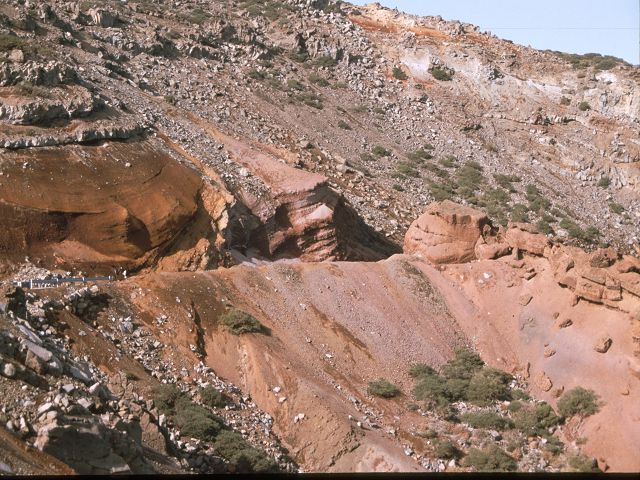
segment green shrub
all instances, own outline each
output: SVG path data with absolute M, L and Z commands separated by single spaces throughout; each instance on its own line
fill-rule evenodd
M 322 56 L 317 58 L 316 58 L 313 63 L 315 67 L 331 68 L 335 67 L 338 63 L 335 59 L 329 56 Z
M 265 72 L 253 69 L 254 70 L 249 71 L 247 75 L 250 78 L 257 80 L 262 80 L 266 78 L 266 76 Z
M 182 435 L 187 436 L 209 442 L 213 442 L 218 434 L 222 429 L 224 424 L 222 419 L 215 415 L 205 408 L 192 402 L 188 397 L 182 396 L 175 402 L 175 414 L 173 418 L 174 422 L 180 429 Z
M 532 184 L 526 185 L 526 197 L 529 203 L 529 209 L 535 212 L 539 212 L 548 210 L 551 206 L 551 202 L 544 197 L 542 193 L 538 188 L 538 187 Z
M 513 471 L 517 469 L 517 462 L 509 455 L 496 445 L 493 444 L 481 450 L 475 448 L 471 448 L 468 453 L 464 461 L 465 466 L 474 468 L 477 471 L 497 472 L 498 471 Z
M 564 443 L 554 436 L 546 436 L 547 442 L 544 447 L 546 451 L 549 451 L 552 455 L 556 456 L 563 452 L 564 448 Z
M 262 324 L 254 317 L 248 313 L 238 309 L 233 308 L 221 316 L 221 320 L 224 325 L 228 327 L 232 334 L 237 335 L 248 333 L 259 333 L 267 335 L 270 335 L 270 330 Z
M 564 393 L 557 403 L 560 414 L 565 417 L 569 417 L 579 415 L 582 417 L 586 417 L 594 414 L 599 411 L 598 398 L 592 390 L 588 390 L 581 387 L 577 387 Z
M 441 81 L 448 81 L 452 80 L 452 78 L 451 74 L 447 71 L 439 67 L 434 67 L 430 72 L 435 79 Z
M 422 375 L 413 390 L 413 394 L 417 400 L 424 401 L 429 401 L 439 405 L 443 405 L 448 404 L 450 400 L 449 396 L 449 392 L 447 388 L 446 383 L 439 375 Z
M 437 374 L 436 370 L 426 364 L 422 363 L 418 363 L 411 366 L 409 370 L 409 375 L 413 378 L 419 378 L 423 376 L 433 375 Z
M 378 157 L 384 157 L 392 155 L 390 151 L 381 146 L 375 146 L 372 150 L 372 154 Z
M 408 77 L 404 71 L 400 68 L 400 67 L 396 66 L 393 69 L 393 76 L 395 79 L 403 81 L 408 79 Z
M 590 110 L 591 108 L 590 104 L 588 102 L 584 101 L 581 101 L 578 106 L 579 110 L 584 111 Z
M 468 162 L 456 171 L 456 181 L 460 188 L 468 190 L 472 192 L 476 191 L 484 181 L 484 177 L 480 170 Z
M 326 87 L 330 85 L 329 81 L 327 80 L 323 77 L 317 74 L 313 73 L 308 77 L 309 82 L 310 82 L 321 87 Z
M 511 401 L 507 408 L 509 412 L 510 412 L 514 413 L 519 411 L 523 407 L 523 403 L 519 400 L 515 400 Z
M 433 439 L 437 438 L 438 437 L 438 433 L 436 430 L 432 429 L 428 429 L 426 430 L 421 432 L 417 432 L 416 435 L 422 438 Z
M 453 378 L 466 379 L 470 380 L 476 372 L 480 371 L 484 365 L 484 363 L 478 354 L 465 349 L 458 349 L 455 353 L 455 357 L 444 365 L 441 370 L 441 374 L 446 378 Z
M 453 155 L 449 155 L 439 160 L 439 163 L 446 168 L 452 168 L 456 166 L 456 159 Z
M 536 227 L 538 231 L 544 234 L 549 234 L 553 233 L 553 229 L 549 223 L 544 219 L 540 219 L 536 224 Z
M 529 208 L 525 205 L 519 203 L 512 206 L 511 219 L 514 222 L 521 222 L 528 223 L 530 220 L 528 214 Z
M 431 154 L 430 153 L 423 149 L 418 149 L 418 150 L 406 154 L 407 158 L 414 162 L 422 163 L 426 160 L 431 160 L 429 159 L 433 158 Z
M 298 80 L 296 79 L 288 79 L 287 82 L 287 87 L 292 90 L 302 91 L 306 89 L 305 85 Z
M 294 99 L 310 107 L 320 110 L 322 110 L 324 106 L 322 102 L 322 98 L 319 96 L 311 92 L 304 92 L 294 96 Z
M 391 398 L 395 397 L 400 394 L 400 390 L 395 386 L 389 382 L 385 379 L 380 378 L 376 380 L 369 382 L 367 392 L 371 395 L 380 397 L 385 398 Z
M 230 398 L 223 393 L 212 386 L 208 386 L 200 390 L 201 399 L 204 405 L 214 408 L 223 408 L 230 403 Z
M 598 186 L 603 188 L 607 188 L 610 186 L 611 182 L 610 178 L 607 176 L 603 176 L 598 182 L 597 184 Z
M 155 405 L 161 413 L 168 414 L 173 414 L 176 401 L 184 394 L 173 384 L 161 384 L 154 387 L 152 391 L 152 396 Z
M 445 440 L 436 442 L 434 453 L 435 457 L 441 459 L 450 459 L 459 458 L 462 456 L 462 452 L 449 440 Z
M 343 120 L 339 120 L 337 126 L 342 129 L 346 130 L 350 130 L 352 129 L 350 125 L 344 121 Z
M 598 468 L 596 459 L 588 457 L 582 454 L 581 454 L 570 457 L 568 461 L 570 467 L 576 471 L 582 473 L 591 473 L 600 472 L 602 471 Z
M 401 176 L 405 176 L 412 177 L 416 178 L 420 176 L 420 174 L 411 164 L 402 162 L 396 166 L 396 174 Z
M 624 208 L 621 204 L 613 202 L 612 201 L 609 205 L 610 210 L 614 213 L 618 214 L 622 214 L 623 213 L 625 209 Z
M 508 429 L 513 427 L 513 423 L 511 420 L 491 411 L 482 411 L 478 412 L 472 412 L 466 413 L 460 416 L 461 422 L 466 423 L 472 427 L 475 428 L 502 430 Z
M 511 375 L 497 369 L 488 367 L 481 370 L 474 374 L 469 383 L 467 394 L 467 398 L 473 403 L 480 405 L 486 405 L 498 400 L 502 401 L 511 399 L 509 383 L 512 379 Z
M 431 194 L 436 201 L 450 200 L 454 198 L 456 193 L 455 189 L 451 185 L 447 183 L 438 184 L 431 182 L 429 185 L 429 189 Z
M 165 101 L 171 105 L 176 105 L 177 101 L 175 97 L 172 95 L 165 95 L 164 98 Z
M 514 413 L 513 418 L 515 428 L 527 436 L 544 435 L 547 433 L 547 429 L 559 423 L 561 419 L 557 416 L 549 404 L 543 402 L 535 406 L 529 405 L 523 407 Z
M 275 473 L 279 471 L 277 464 L 266 453 L 255 448 L 249 445 L 239 433 L 228 431 L 222 431 L 218 436 L 215 443 L 216 452 L 229 461 L 230 465 L 235 473 Z
M 0 52 L 4 52 L 13 50 L 13 49 L 22 47 L 25 43 L 23 39 L 13 34 L 4 33 L 0 33 Z

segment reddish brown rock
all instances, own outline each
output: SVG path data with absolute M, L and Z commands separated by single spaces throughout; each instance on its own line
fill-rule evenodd
M 446 201 L 431 204 L 423 215 L 413 222 L 406 234 L 404 245 L 404 252 L 410 254 L 419 254 L 436 264 L 447 263 L 463 263 L 476 258 L 475 246 L 482 234 L 482 230 L 485 225 L 489 225 L 489 220 L 483 212 L 445 200 Z
M 604 249 L 599 249 L 592 253 L 590 257 L 589 263 L 591 267 L 598 268 L 606 268 L 614 264 L 618 258 L 618 253 L 614 248 L 609 247 Z
M 607 335 L 602 335 L 597 341 L 594 347 L 594 350 L 599 353 L 606 353 L 612 345 L 612 341 L 611 337 Z
M 542 256 L 546 248 L 550 245 L 550 241 L 545 235 L 538 233 L 537 229 L 531 225 L 522 223 L 514 223 L 510 224 L 505 236 L 505 240 L 513 249 L 517 248 L 522 251 L 535 255 Z

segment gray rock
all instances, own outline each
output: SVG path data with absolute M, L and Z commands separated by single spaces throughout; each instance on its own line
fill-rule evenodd
M 16 374 L 16 370 L 15 366 L 11 363 L 4 363 L 2 366 L 2 373 L 5 377 L 10 378 L 14 378 Z

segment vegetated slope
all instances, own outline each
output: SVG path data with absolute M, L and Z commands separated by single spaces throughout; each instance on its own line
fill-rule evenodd
M 559 470 L 593 468 L 583 453 L 597 457 L 602 469 L 637 471 L 638 426 L 632 412 L 637 391 L 638 259 L 610 250 L 587 253 L 566 245 L 614 246 L 624 253 L 638 253 L 637 69 L 615 59 L 535 51 L 485 34 L 469 24 L 410 16 L 375 5 L 359 8 L 333 1 L 190 1 L 174 2 L 42 2 L 35 6 L 10 3 L 0 5 L 0 204 L 6 228 L 0 237 L 0 260 L 6 281 L 58 273 L 136 273 L 135 278 L 91 290 L 60 288 L 25 297 L 28 313 L 21 311 L 20 291 L 8 288 L 2 320 L 12 335 L 1 337 L 3 391 L 30 384 L 22 396 L 8 396 L 7 426 L 16 436 L 79 467 L 55 432 L 82 432 L 97 440 L 90 454 L 92 473 L 271 470 L 275 466 L 253 447 L 260 447 L 284 469 L 355 471 L 484 469 Z M 454 391 L 470 378 L 446 377 L 446 369 L 409 376 L 409 366 L 418 361 L 437 368 L 460 359 L 453 352 L 460 345 L 477 349 L 486 363 L 515 374 L 499 397 L 479 406 Z M 577 386 L 592 388 L 603 404 L 582 419 L 579 411 L 553 422 L 546 403 L 523 406 L 544 414 L 531 429 L 519 423 L 517 408 L 521 387 L 554 406 Z M 443 377 L 449 382 L 436 401 L 413 394 L 414 383 L 424 381 L 439 388 Z M 202 386 L 211 384 L 231 397 L 227 406 L 206 404 Z M 431 205 L 427 216 L 409 228 L 433 200 L 462 202 Z M 159 382 L 175 383 L 181 392 L 156 390 Z M 397 256 L 408 229 L 405 251 L 424 257 Z M 490 421 L 507 431 L 496 435 Z

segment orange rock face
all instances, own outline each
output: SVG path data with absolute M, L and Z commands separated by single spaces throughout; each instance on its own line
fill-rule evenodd
M 408 254 L 418 254 L 436 264 L 467 262 L 476 258 L 475 246 L 478 241 L 482 236 L 483 227 L 490 225 L 487 217 L 483 212 L 445 200 L 446 201 L 431 204 L 423 215 L 413 222 L 406 234 L 404 245 L 404 252 Z

